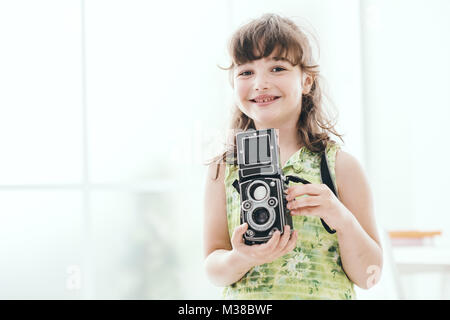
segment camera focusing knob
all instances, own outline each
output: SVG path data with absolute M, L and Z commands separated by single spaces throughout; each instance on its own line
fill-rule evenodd
M 246 232 L 247 236 L 252 237 L 255 235 L 254 231 L 252 230 L 247 230 Z
M 276 198 L 275 197 L 271 197 L 268 201 L 268 205 L 274 207 L 276 206 L 278 202 Z
M 250 210 L 252 206 L 252 203 L 249 201 L 247 200 L 242 203 L 242 208 L 246 211 Z

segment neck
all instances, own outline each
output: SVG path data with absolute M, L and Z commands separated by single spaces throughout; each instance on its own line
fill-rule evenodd
M 292 128 L 285 128 L 281 127 L 283 128 L 278 128 L 279 140 L 279 144 L 282 149 L 287 148 L 285 149 L 293 148 L 297 149 L 301 147 L 303 145 L 302 144 L 298 136 L 297 128 L 296 127 Z

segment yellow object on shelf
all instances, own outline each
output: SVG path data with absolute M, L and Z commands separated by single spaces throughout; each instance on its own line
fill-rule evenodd
M 422 238 L 433 237 L 439 235 L 443 234 L 442 233 L 441 231 L 424 231 L 410 230 L 406 230 L 404 231 L 389 231 L 389 235 L 391 239 L 404 238 Z

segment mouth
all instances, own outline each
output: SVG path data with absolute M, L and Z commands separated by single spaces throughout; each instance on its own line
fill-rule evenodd
M 252 99 L 249 101 L 256 104 L 259 106 L 263 106 L 268 105 L 274 102 L 280 98 L 279 96 L 272 96 L 268 97 L 261 97 L 263 98 L 258 97 L 254 99 Z

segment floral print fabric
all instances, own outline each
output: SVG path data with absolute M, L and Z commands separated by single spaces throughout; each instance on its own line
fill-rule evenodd
M 294 250 L 272 262 L 255 267 L 250 270 L 237 282 L 223 289 L 223 299 L 356 299 L 353 284 L 346 275 L 343 269 L 340 257 L 338 240 L 336 234 L 329 234 L 324 228 L 319 217 L 307 216 L 293 216 L 294 229 L 299 231 L 297 245 Z M 303 147 L 293 154 L 282 169 L 285 175 L 295 175 L 314 183 L 321 183 L 320 168 L 320 155 L 312 152 Z M 240 195 L 232 185 L 233 181 L 238 178 L 237 166 L 227 164 L 225 171 L 225 180 L 228 226 L 230 238 L 234 230 L 240 223 Z M 339 148 L 339 144 L 333 143 L 327 146 L 326 153 L 331 176 L 337 191 L 335 180 L 335 163 L 336 153 Z M 289 185 L 296 185 L 293 181 Z

